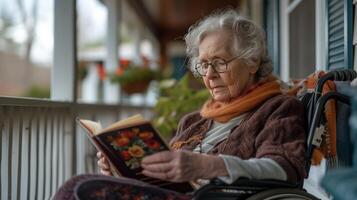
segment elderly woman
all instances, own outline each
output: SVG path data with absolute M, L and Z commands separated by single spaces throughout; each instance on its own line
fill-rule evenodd
M 169 144 L 172 150 L 154 154 L 143 159 L 141 164 L 143 169 L 142 173 L 148 176 L 173 182 L 196 181 L 218 178 L 227 183 L 231 183 L 242 177 L 253 179 L 274 179 L 292 182 L 301 182 L 305 176 L 304 163 L 304 119 L 303 106 L 293 97 L 282 94 L 278 80 L 271 74 L 272 70 L 271 62 L 267 54 L 263 30 L 250 21 L 240 16 L 235 11 L 229 10 L 224 12 L 211 15 L 190 28 L 185 38 L 187 49 L 187 53 L 190 59 L 190 69 L 195 75 L 201 77 L 212 98 L 207 100 L 200 110 L 189 114 L 182 118 L 175 135 Z M 98 152 L 99 159 L 98 164 L 101 169 L 102 174 L 110 175 L 108 161 Z

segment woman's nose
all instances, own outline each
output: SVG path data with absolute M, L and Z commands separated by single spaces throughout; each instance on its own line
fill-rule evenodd
M 208 78 L 212 78 L 217 76 L 218 74 L 212 65 L 209 65 L 208 69 L 207 70 L 206 77 Z

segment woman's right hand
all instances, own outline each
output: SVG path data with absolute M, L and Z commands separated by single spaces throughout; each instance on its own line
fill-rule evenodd
M 100 173 L 104 175 L 111 176 L 113 175 L 111 171 L 110 170 L 110 166 L 108 161 L 101 152 L 97 152 L 97 156 L 99 160 L 98 161 L 97 163 L 99 168 L 100 168 Z

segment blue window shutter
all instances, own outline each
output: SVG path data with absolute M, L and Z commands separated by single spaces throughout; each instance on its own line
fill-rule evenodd
M 353 59 L 352 40 L 352 18 L 353 8 L 352 0 L 327 0 L 327 42 L 328 46 L 327 51 L 327 66 L 329 70 L 348 68 L 351 69 L 353 68 L 352 64 Z

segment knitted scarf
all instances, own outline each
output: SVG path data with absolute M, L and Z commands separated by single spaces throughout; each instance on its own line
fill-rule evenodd
M 211 99 L 206 102 L 203 106 L 200 113 L 202 117 L 214 119 L 216 121 L 222 123 L 226 122 L 235 117 L 252 110 L 263 103 L 263 102 L 272 97 L 282 93 L 280 89 L 280 85 L 275 76 L 270 76 L 264 80 L 259 82 L 251 87 L 245 94 L 240 96 L 234 100 L 228 103 L 218 102 Z M 177 141 L 171 144 L 171 149 L 181 149 L 185 145 L 190 143 L 196 141 L 200 143 L 203 139 L 203 135 L 195 135 L 183 141 Z
M 277 80 L 274 76 L 271 76 L 266 79 L 254 85 L 243 95 L 228 103 L 221 102 L 215 101 L 211 99 L 206 102 L 203 106 L 200 113 L 202 117 L 207 118 L 211 118 L 218 122 L 223 123 L 227 122 L 233 118 L 238 116 L 249 111 L 262 104 L 263 102 L 272 97 L 282 93 L 280 89 L 280 85 Z

